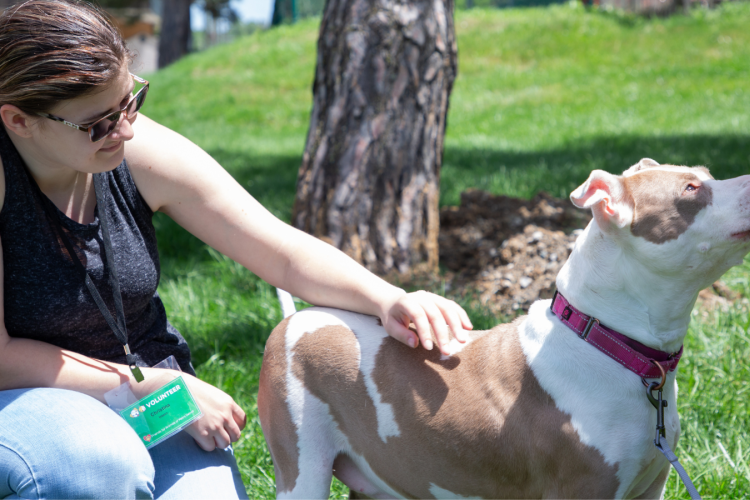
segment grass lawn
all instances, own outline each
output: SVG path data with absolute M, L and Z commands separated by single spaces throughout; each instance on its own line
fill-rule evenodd
M 441 204 L 456 204 L 463 189 L 476 186 L 497 193 L 529 197 L 541 189 L 563 198 L 596 168 L 618 173 L 645 156 L 664 163 L 707 165 L 718 179 L 747 173 L 750 159 L 750 92 L 746 89 L 750 76 L 750 3 L 728 3 L 713 11 L 697 10 L 688 16 L 646 20 L 619 14 L 583 10 L 574 3 L 542 9 L 475 10 L 458 12 L 456 19 L 459 53 L 459 76 L 452 94 L 442 180 Z M 288 221 L 309 119 L 318 21 L 310 20 L 258 33 L 185 59 L 149 77 L 153 87 L 144 112 L 195 141 L 225 166 L 249 191 L 281 218 Z M 160 290 L 173 323 L 190 342 L 199 375 L 230 393 L 249 414 L 248 428 L 234 448 L 250 497 L 274 497 L 273 469 L 257 420 L 255 400 L 264 340 L 280 318 L 273 288 L 187 234 L 165 216 L 156 217 L 164 273 Z M 750 346 L 748 305 L 739 302 L 725 313 L 695 312 L 678 376 L 683 432 L 677 453 L 706 499 L 750 496 L 748 391 Z M 730 272 L 724 279 L 732 287 L 750 296 L 750 264 Z M 668 483 L 667 498 L 689 498 L 673 472 Z M 497 320 L 478 310 L 470 311 L 476 327 L 487 328 Z M 332 498 L 346 497 L 342 485 L 334 484 Z

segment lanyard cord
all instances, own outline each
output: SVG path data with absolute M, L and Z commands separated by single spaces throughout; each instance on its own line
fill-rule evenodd
M 105 208 L 101 203 L 103 199 L 103 185 L 106 173 L 93 174 L 94 187 L 103 239 L 104 249 L 109 271 L 108 280 L 112 289 L 117 319 L 112 316 L 88 272 L 81 262 L 60 222 L 60 218 L 54 205 L 41 191 L 28 170 L 24 169 L 39 195 L 43 208 L 52 222 L 71 259 L 84 278 L 85 283 L 91 295 L 114 334 L 122 344 L 126 354 L 127 363 L 137 382 L 141 382 L 144 378 L 141 371 L 137 366 L 135 356 L 131 353 L 128 343 L 128 337 L 123 304 L 110 237 L 108 217 Z

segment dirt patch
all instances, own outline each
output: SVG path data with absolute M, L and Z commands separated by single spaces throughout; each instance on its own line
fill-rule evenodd
M 551 298 L 557 274 L 569 256 L 577 237 L 591 219 L 591 211 L 575 208 L 568 199 L 556 199 L 542 192 L 530 200 L 498 196 L 479 190 L 468 190 L 461 194 L 461 205 L 440 209 L 440 263 L 446 268 L 445 285 L 448 295 L 471 296 L 494 313 L 512 316 L 526 312 L 531 304 L 540 298 Z M 737 298 L 724 284 L 718 282 L 700 293 L 699 305 L 710 309 L 726 307 L 729 302 Z
M 441 229 L 439 239 L 441 264 L 447 269 L 446 286 L 455 292 L 473 295 L 484 305 L 496 313 L 514 315 L 527 310 L 535 300 L 552 296 L 556 275 L 572 250 L 576 237 L 592 218 L 590 212 L 575 208 L 568 200 L 556 199 L 542 192 L 530 200 L 498 196 L 479 190 L 468 190 L 461 194 L 460 207 L 443 207 L 440 216 Z
M 742 295 L 734 291 L 718 280 L 711 286 L 701 291 L 698 296 L 697 302 L 697 306 L 704 311 L 712 311 L 717 310 L 726 311 L 736 301 L 742 299 Z

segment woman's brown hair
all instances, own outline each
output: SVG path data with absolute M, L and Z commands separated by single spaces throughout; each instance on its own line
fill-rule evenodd
M 100 91 L 116 79 L 124 63 L 129 62 L 132 57 L 117 29 L 102 10 L 88 3 L 76 1 L 54 0 L 31 0 L 6 8 L 0 15 L 0 106 L 7 104 L 15 105 L 26 113 L 48 112 L 56 103 Z

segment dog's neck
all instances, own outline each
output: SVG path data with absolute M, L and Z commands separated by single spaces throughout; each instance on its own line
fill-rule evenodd
M 668 352 L 677 351 L 683 343 L 690 319 L 690 313 L 694 305 L 699 291 L 702 287 L 699 279 L 689 273 L 675 277 L 658 276 L 630 255 L 606 233 L 602 231 L 594 219 L 579 238 L 573 251 L 557 277 L 557 289 L 577 308 L 586 314 L 595 316 L 603 324 L 649 347 Z

